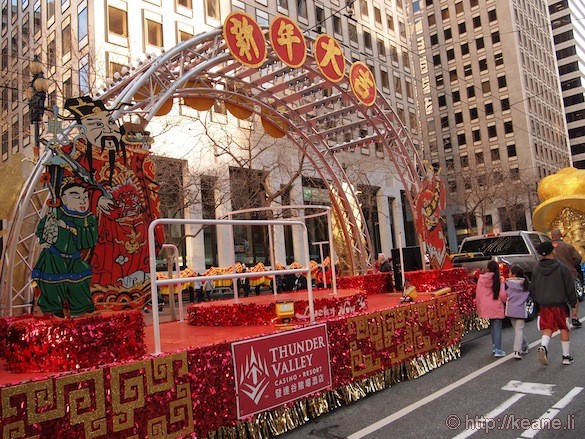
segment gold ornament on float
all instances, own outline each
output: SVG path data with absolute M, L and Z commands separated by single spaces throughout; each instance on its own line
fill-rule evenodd
M 571 243 L 585 258 L 585 170 L 568 167 L 560 170 L 555 174 L 548 176 L 541 180 L 538 187 L 538 194 L 541 204 L 534 210 L 533 217 L 534 229 L 545 233 L 555 228 L 561 229 L 565 241 Z

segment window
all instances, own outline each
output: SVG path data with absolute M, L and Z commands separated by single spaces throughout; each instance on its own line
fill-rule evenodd
M 179 33 L 178 40 L 180 42 L 187 41 L 195 36 L 191 33 L 180 30 L 179 29 Z
M 372 40 L 370 32 L 364 31 L 364 44 L 365 48 L 371 52 L 372 50 Z
M 152 20 L 146 19 L 146 39 L 147 37 L 146 43 L 153 46 L 162 47 L 163 45 L 163 36 L 162 23 L 157 22 Z
M 47 10 L 47 20 L 49 20 L 54 17 L 55 13 L 55 1 L 53 0 L 46 0 Z
M 510 110 L 510 107 L 509 98 L 504 98 L 500 100 L 501 104 L 501 107 L 502 111 L 506 111 Z
M 460 102 L 460 92 L 459 90 L 456 90 L 452 91 L 452 99 L 453 103 L 457 103 Z
M 383 88 L 389 89 L 389 79 L 388 72 L 384 70 L 381 70 L 380 75 L 381 73 L 381 83 Z
M 495 125 L 490 125 L 486 128 L 488 128 L 488 137 L 491 138 L 497 138 L 497 130 Z M 492 160 L 496 160 L 493 157 L 493 151 L 492 154 Z M 498 161 L 499 159 L 499 150 L 498 152 Z
M 485 105 L 485 112 L 487 116 L 492 115 L 494 114 L 494 110 L 493 103 L 491 102 L 487 102 Z
M 458 24 L 458 31 L 460 35 L 465 34 L 467 32 L 466 29 L 466 23 L 464 22 L 462 22 Z
M 491 34 L 492 44 L 492 45 L 496 45 L 496 44 L 500 43 L 500 35 L 499 31 L 496 31 Z
M 73 94 L 72 79 L 70 75 L 68 78 L 64 80 L 63 85 L 63 98 L 64 100 L 70 97 L 72 97 Z
M 507 83 L 506 76 L 500 76 L 497 78 L 498 84 L 498 88 L 501 89 L 505 88 L 507 87 Z
M 380 38 L 377 39 L 377 44 L 378 56 L 383 58 L 384 57 L 386 56 L 386 52 L 385 47 L 384 40 Z
M 379 7 L 375 6 L 374 7 L 374 16 L 376 24 L 381 25 L 382 23 L 381 11 Z
M 472 85 L 467 87 L 467 95 L 468 99 L 471 98 L 475 97 L 475 86 Z
M 455 119 L 456 124 L 460 124 L 463 123 L 463 113 L 460 111 L 458 111 L 454 113 Z
M 34 31 L 35 35 L 39 32 L 41 31 L 42 21 L 41 10 L 41 6 L 40 1 L 38 5 L 35 9 L 34 12 L 34 19 L 33 24 L 34 22 Z
M 472 67 L 470 63 L 464 65 L 464 73 L 465 77 L 473 76 L 472 75 Z
M 512 180 L 516 181 L 520 180 L 520 176 L 519 169 L 518 167 L 514 167 L 510 169 L 510 176 Z
M 435 46 L 438 45 L 439 41 L 438 40 L 438 34 L 435 33 L 430 36 L 430 40 L 431 46 Z
M 436 66 L 440 66 L 441 64 L 441 59 L 440 54 L 437 54 L 433 55 L 433 65 Z
M 402 85 L 400 77 L 395 75 L 394 78 L 394 83 L 395 93 L 400 94 L 402 94 Z
M 483 58 L 485 59 L 480 59 L 478 62 L 480 71 L 483 72 L 488 70 L 488 66 L 487 59 Z
M 447 58 L 450 62 L 451 61 L 455 59 L 455 55 L 454 50 L 455 49 L 451 48 L 447 50 Z
M 429 14 L 427 18 L 428 25 L 429 27 L 437 25 L 436 24 L 436 18 L 434 14 Z
M 449 12 L 448 8 L 445 8 L 441 10 L 441 14 L 442 20 L 445 20 L 449 19 Z
M 297 15 L 298 13 L 300 17 L 306 18 L 308 17 L 307 10 L 307 0 L 297 0 Z M 215 0 L 213 1 L 218 1 L 219 3 L 219 0 Z
M 408 99 L 414 99 L 414 91 L 413 86 L 411 81 L 407 80 L 405 80 L 406 95 Z
M 127 12 L 120 9 L 108 6 L 108 32 L 124 37 L 128 37 L 128 33 Z
M 451 28 L 446 28 L 444 31 L 444 36 L 445 40 L 449 40 L 452 39 L 452 32 Z
M 475 29 L 476 29 L 482 26 L 481 22 L 481 18 L 479 15 L 474 17 L 473 16 L 472 20 L 474 28 Z
M 192 9 L 192 0 L 177 0 L 177 4 L 185 8 Z
M 405 23 L 400 20 L 398 20 L 399 33 L 400 37 L 402 40 L 406 40 L 406 28 Z
M 467 176 L 467 177 L 464 178 L 464 186 L 466 190 L 471 190 L 472 188 L 471 178 Z
M 499 149 L 492 149 L 490 150 L 491 158 L 492 162 L 501 160 L 500 159 L 500 156 Z
M 469 54 L 469 44 L 467 43 L 462 43 L 461 46 L 461 51 L 462 55 L 466 55 Z
M 488 18 L 490 23 L 497 21 L 497 16 L 496 9 L 492 9 L 488 11 Z
M 442 129 L 448 129 L 449 127 L 449 120 L 448 116 L 442 116 L 441 119 L 441 125 Z
M 360 8 L 360 12 L 363 17 L 366 18 L 369 16 L 368 5 L 367 0 L 360 0 L 359 2 Z
M 47 48 L 47 66 L 49 70 L 49 71 L 53 71 L 56 67 L 56 44 L 55 35 L 53 32 L 49 38 L 49 42 Z
M 444 85 L 444 82 L 442 73 L 438 73 L 435 78 L 437 88 L 438 87 L 440 87 Z
M 459 146 L 466 145 L 466 135 L 463 131 L 463 133 L 459 133 L 457 136 L 458 144 Z M 466 156 L 465 156 L 466 158 L 468 157 Z
M 514 143 L 507 145 L 507 153 L 508 157 L 516 157 L 517 155 L 516 151 L 516 147 Z
M 463 13 L 464 11 L 464 9 L 463 2 L 457 2 L 455 5 L 455 9 L 457 14 Z
M 444 94 L 438 96 L 438 103 L 439 107 L 445 107 L 446 105 L 446 98 Z
M 89 93 L 90 89 L 89 65 L 87 61 L 83 60 L 79 68 L 79 84 L 80 90 L 79 88 L 80 95 L 84 95 Z
M 212 20 L 220 22 L 221 17 L 220 8 L 220 4 L 219 0 L 205 0 L 205 9 L 206 17 Z M 305 4 L 305 18 L 306 16 L 306 2 Z
M 469 111 L 470 115 L 470 120 L 477 120 L 478 118 L 478 111 L 477 107 L 470 107 Z
M 61 34 L 62 52 L 62 56 L 64 56 L 70 54 L 71 50 L 71 27 L 68 23 L 62 30 Z
M 395 27 L 394 26 L 394 20 L 392 15 L 388 14 L 387 15 L 387 26 L 390 31 L 394 32 Z
M 114 77 L 115 73 L 121 73 L 122 69 L 123 69 L 124 65 L 116 62 L 110 61 L 109 63 L 108 72 L 108 76 L 110 77 Z
M 342 29 L 341 20 L 339 16 L 338 15 L 334 15 L 333 18 L 333 28 L 335 33 L 339 35 L 343 34 L 342 33 Z
M 504 124 L 504 130 L 505 134 L 512 134 L 514 131 L 512 121 L 505 121 Z
M 87 7 L 83 9 L 78 13 L 78 41 L 80 41 L 88 35 L 88 16 Z
M 464 168 L 470 167 L 469 166 L 469 158 L 467 154 L 463 154 L 465 155 L 461 155 L 460 158 L 461 167 Z
M 475 41 L 476 45 L 476 49 L 479 50 L 484 48 L 485 47 L 484 38 L 482 37 L 478 37 Z
M 456 82 L 458 80 L 457 71 L 456 69 L 453 69 L 449 71 L 450 82 Z
M 491 92 L 491 90 L 490 81 L 488 80 L 482 82 L 482 92 L 485 94 L 487 94 Z
M 479 128 L 474 128 L 476 129 L 472 129 L 472 134 L 473 142 L 480 142 L 481 140 L 481 132 Z
M 482 151 L 477 151 L 479 152 L 475 152 L 475 160 L 477 165 L 485 164 L 484 163 L 484 156 Z
M 494 55 L 495 64 L 496 66 L 500 66 L 504 64 L 503 55 L 502 53 L 498 53 Z
M 358 44 L 357 33 L 357 27 L 353 24 L 350 23 L 349 25 L 348 23 L 349 37 L 350 42 L 356 45 Z

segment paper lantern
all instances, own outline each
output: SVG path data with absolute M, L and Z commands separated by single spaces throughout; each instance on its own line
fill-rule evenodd
M 199 97 L 187 97 L 183 99 L 184 104 L 196 110 L 201 111 L 206 111 L 210 109 L 214 104 L 215 100 L 213 98 Z

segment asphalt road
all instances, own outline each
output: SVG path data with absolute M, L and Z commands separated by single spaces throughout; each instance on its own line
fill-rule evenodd
M 442 438 L 533 438 L 585 438 L 585 341 L 585 328 L 572 331 L 571 353 L 575 360 L 571 366 L 562 366 L 560 341 L 558 335 L 553 338 L 549 347 L 549 366 L 543 366 L 538 363 L 536 350 L 541 340 L 534 321 L 527 324 L 525 334 L 531 347 L 529 353 L 521 360 L 514 360 L 511 355 L 500 359 L 493 358 L 489 330 L 470 333 L 464 337 L 461 357 L 417 379 L 401 383 L 315 419 L 280 437 L 284 439 L 311 438 L 335 439 Z M 503 336 L 503 349 L 512 354 L 513 328 L 505 326 Z

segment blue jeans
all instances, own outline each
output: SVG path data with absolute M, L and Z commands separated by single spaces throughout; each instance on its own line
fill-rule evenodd
M 501 350 L 502 330 L 502 325 L 503 319 L 490 319 L 491 334 L 493 347 L 496 350 Z

